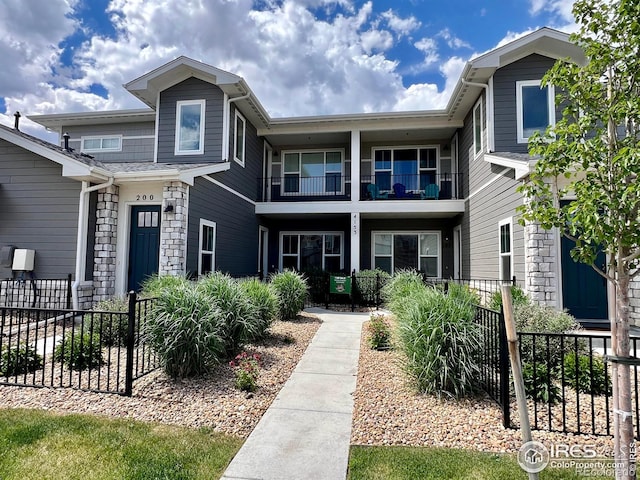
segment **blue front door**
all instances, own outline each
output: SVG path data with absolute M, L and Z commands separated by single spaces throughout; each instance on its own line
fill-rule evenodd
M 160 231 L 160 206 L 133 206 L 131 213 L 131 222 L 129 250 L 128 291 L 134 290 L 139 292 L 142 283 L 147 277 L 158 273 L 159 259 Z

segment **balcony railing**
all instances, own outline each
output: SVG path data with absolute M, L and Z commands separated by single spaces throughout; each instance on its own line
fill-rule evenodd
M 448 173 L 422 172 L 418 174 L 394 174 L 389 171 L 385 171 L 361 177 L 360 196 L 361 200 L 382 200 L 386 199 L 413 200 L 438 200 L 459 199 L 463 198 L 461 187 L 462 173 Z
M 351 195 L 351 185 L 349 177 L 338 173 L 328 173 L 323 176 L 306 177 L 293 174 L 282 177 L 270 177 L 258 179 L 258 201 L 262 202 L 299 201 L 316 201 L 349 200 Z
M 398 199 L 403 200 L 436 200 L 459 199 L 463 198 L 461 189 L 462 173 L 439 173 L 423 172 L 419 174 L 393 174 L 389 172 L 376 172 L 376 174 L 361 176 L 360 183 L 360 200 Z M 351 200 L 351 181 L 350 177 L 337 173 L 328 173 L 323 176 L 306 177 L 293 174 L 282 177 L 267 177 L 258 179 L 258 202 L 287 202 Z

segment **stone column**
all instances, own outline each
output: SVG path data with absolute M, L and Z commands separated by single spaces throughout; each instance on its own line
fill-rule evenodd
M 186 273 L 186 260 L 188 221 L 188 185 L 179 181 L 165 182 L 163 189 L 163 199 L 160 244 L 160 259 L 159 274 L 164 275 L 181 275 Z M 174 207 L 171 211 L 165 212 L 167 206 Z
M 525 262 L 525 292 L 534 303 L 557 308 L 559 296 L 557 291 L 560 287 L 557 276 L 557 264 L 560 260 L 557 255 L 556 236 L 553 231 L 543 229 L 538 223 L 532 222 L 526 224 L 524 228 Z
M 630 320 L 630 324 L 640 326 L 640 278 L 636 277 L 635 279 L 630 282 L 629 291 L 630 312 L 629 313 Z
M 98 191 L 96 230 L 94 251 L 93 298 L 94 303 L 111 298 L 115 295 L 116 257 L 117 229 L 119 193 L 119 186 L 113 185 Z

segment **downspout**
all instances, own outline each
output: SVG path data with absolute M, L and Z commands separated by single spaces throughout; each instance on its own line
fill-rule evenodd
M 225 114 L 225 118 L 223 136 L 223 158 L 229 154 L 229 143 L 230 121 L 230 104 L 250 97 L 252 93 L 247 93 L 247 94 L 240 96 L 228 99 L 225 106 L 226 111 Z M 230 161 L 229 157 L 225 161 Z
M 489 118 L 489 102 L 493 100 L 489 98 L 490 92 L 489 85 L 483 83 L 471 82 L 461 78 L 461 82 L 465 85 L 484 88 L 485 92 L 485 111 L 487 127 L 487 151 L 490 152 L 490 148 L 493 144 L 493 118 Z
M 79 208 L 78 217 L 76 259 L 75 278 L 71 288 L 72 292 L 73 310 L 79 310 L 78 289 L 81 281 L 84 277 L 84 272 L 87 239 L 86 235 L 87 201 L 88 193 L 111 186 L 114 182 L 114 178 L 110 177 L 106 183 L 101 184 L 90 187 L 88 181 L 83 181 L 79 199 Z

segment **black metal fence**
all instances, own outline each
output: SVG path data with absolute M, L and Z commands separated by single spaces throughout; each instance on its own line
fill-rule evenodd
M 153 299 L 138 299 L 135 294 L 130 294 L 127 312 L 93 311 L 79 311 L 68 309 L 55 309 L 0 307 L 0 384 L 39 387 L 65 387 L 131 396 L 134 381 L 156 369 L 158 365 L 156 356 L 142 340 L 140 330 L 145 318 L 152 313 Z
M 62 309 L 71 309 L 72 293 L 71 289 L 72 279 L 71 273 L 65 279 L 39 279 L 31 278 L 16 280 L 11 279 L 5 280 L 0 280 L 0 306 L 19 308 Z
M 309 288 L 309 292 L 304 307 L 320 306 L 329 309 L 354 311 L 358 308 L 379 308 L 382 304 L 381 291 L 389 277 L 378 271 L 372 271 L 352 272 L 351 275 L 343 273 L 318 272 L 305 272 Z M 341 293 L 331 287 L 332 277 L 347 279 L 349 287 Z

